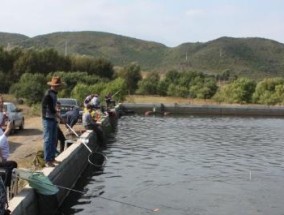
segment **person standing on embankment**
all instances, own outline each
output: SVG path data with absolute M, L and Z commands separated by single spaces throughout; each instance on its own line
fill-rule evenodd
M 66 123 L 58 113 L 56 109 L 57 99 L 57 94 L 59 89 L 62 85 L 62 83 L 60 77 L 54 76 L 51 81 L 47 83 L 50 87 L 46 92 L 43 98 L 42 103 L 42 120 L 43 124 L 44 152 L 44 158 L 46 165 L 46 167 L 54 167 L 56 162 L 55 157 L 56 153 L 57 131 L 57 118 L 59 118 L 62 122 Z

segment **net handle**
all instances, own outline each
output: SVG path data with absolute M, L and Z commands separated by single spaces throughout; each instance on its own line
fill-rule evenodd
M 103 153 L 95 152 L 95 153 L 89 148 L 85 142 L 81 140 L 81 142 L 88 150 L 91 154 L 89 154 L 88 159 L 89 163 L 90 163 L 95 166 L 99 167 L 103 167 L 105 164 L 107 160 L 107 158 Z M 96 153 L 102 155 L 104 158 L 104 163 L 101 165 L 97 165 L 92 162 L 91 161 L 89 157 L 93 154 L 95 154 Z M 76 136 L 77 137 L 79 138 L 79 135 L 75 132 L 76 131 L 72 129 L 71 126 L 66 123 L 66 125 Z
M 90 153 L 93 153 L 93 151 L 86 145 L 87 144 L 82 141 L 80 142 L 87 148 Z
M 66 125 L 76 136 L 77 137 L 79 138 L 79 135 L 75 132 L 76 131 L 72 129 L 70 125 L 66 123 Z M 90 153 L 93 153 L 93 151 L 87 146 L 85 142 L 81 141 L 82 144 L 87 148 Z

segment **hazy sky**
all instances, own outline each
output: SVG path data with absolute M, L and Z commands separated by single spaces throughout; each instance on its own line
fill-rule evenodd
M 26 35 L 31 37 L 39 35 L 63 31 L 98 31 L 107 32 L 149 41 L 159 42 L 171 47 L 179 45 L 186 42 L 205 42 L 216 39 L 223 36 L 236 37 L 260 37 L 275 40 L 284 44 L 284 0 L 0 0 L 1 9 L 0 16 L 0 32 L 18 33 Z

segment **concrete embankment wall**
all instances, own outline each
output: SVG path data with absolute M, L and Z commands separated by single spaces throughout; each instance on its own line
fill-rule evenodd
M 58 186 L 59 191 L 56 195 L 56 199 L 58 200 L 58 204 L 55 206 L 60 206 L 68 195 L 71 190 L 67 188 L 72 188 L 76 183 L 83 172 L 86 168 L 88 164 L 88 158 L 90 151 L 82 143 L 83 140 L 89 147 L 93 151 L 97 151 L 99 147 L 97 138 L 96 134 L 92 131 L 86 131 L 79 137 L 81 138 L 76 141 L 57 157 L 56 156 L 56 160 L 60 162 L 57 166 L 53 168 L 51 167 L 45 168 L 41 170 L 50 180 L 53 184 Z M 40 215 L 39 211 L 41 206 L 37 196 L 34 189 L 27 185 L 23 190 L 13 198 L 11 200 L 9 203 L 9 209 L 12 215 Z M 117 113 L 120 108 L 118 104 L 110 114 L 112 113 L 112 117 L 106 116 L 102 117 L 100 121 L 103 132 L 104 138 L 107 138 L 111 132 L 113 132 L 114 125 L 115 127 L 118 119 Z M 54 205 L 54 201 L 50 201 L 50 206 L 49 202 L 45 202 L 45 208 L 49 209 L 54 210 Z M 43 214 L 49 214 L 47 211 Z
M 62 163 L 53 168 L 45 168 L 41 171 L 55 184 L 63 187 L 72 188 L 77 181 L 81 174 L 85 169 L 88 163 L 88 159 L 87 158 L 90 152 L 86 148 L 82 143 L 78 140 L 69 147 L 55 159 Z M 35 191 L 31 187 L 27 185 L 24 189 L 9 202 L 9 209 L 13 212 L 10 214 L 17 215 L 39 215 L 39 205 Z M 80 137 L 89 141 L 88 145 L 93 151 L 97 147 L 96 140 L 96 136 L 92 131 L 87 131 Z M 59 191 L 56 195 L 60 205 L 62 203 L 68 194 L 69 191 L 66 189 L 59 189 Z M 45 203 L 48 204 L 48 202 Z
M 121 104 L 129 110 L 132 110 L 139 114 L 143 114 L 147 112 L 151 114 L 158 114 L 162 113 L 177 114 L 200 115 L 224 115 L 247 116 L 277 116 L 281 117 L 284 116 L 284 107 L 278 106 L 254 105 L 201 105 L 179 104 L 165 104 L 157 103 L 159 104 L 154 103 L 140 104 L 126 103 Z

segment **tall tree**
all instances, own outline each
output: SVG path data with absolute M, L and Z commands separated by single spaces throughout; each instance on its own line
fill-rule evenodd
M 159 81 L 160 78 L 158 73 L 156 72 L 152 72 L 148 74 L 147 77 L 142 80 L 138 82 L 138 90 L 136 91 L 138 94 L 149 95 L 156 95 L 157 93 L 157 92 Z
M 138 86 L 138 82 L 143 79 L 141 74 L 140 67 L 138 64 L 134 63 L 131 64 L 125 67 L 119 71 L 118 76 L 124 79 L 126 83 L 129 95 L 130 94 L 132 94 L 137 90 Z
M 42 74 L 37 73 L 33 74 L 29 73 L 24 73 L 21 77 L 18 83 L 16 83 L 11 87 L 10 92 L 10 93 L 14 94 L 17 98 L 25 98 L 28 104 L 34 104 L 40 102 L 42 98 L 43 94 L 46 89 L 46 84 L 47 80 L 45 76 Z
M 90 69 L 89 74 L 93 74 L 98 76 L 100 77 L 109 78 L 107 79 L 112 79 L 114 74 L 113 66 L 111 62 L 104 59 L 97 59 L 99 60 L 92 61 L 92 63 L 90 65 Z

